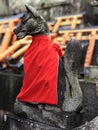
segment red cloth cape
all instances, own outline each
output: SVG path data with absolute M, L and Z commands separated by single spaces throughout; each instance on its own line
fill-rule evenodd
M 63 55 L 61 49 L 57 44 L 53 44 L 50 38 L 51 37 L 40 35 L 38 36 L 34 36 L 32 42 L 29 47 L 26 51 L 24 57 L 24 75 L 23 84 L 20 92 L 17 97 L 18 100 L 25 102 L 32 102 L 41 103 L 56 104 L 58 103 L 57 88 L 58 73 L 59 55 L 62 57 Z

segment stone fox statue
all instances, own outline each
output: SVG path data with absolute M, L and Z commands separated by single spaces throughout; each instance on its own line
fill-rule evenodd
M 16 98 L 16 101 L 14 107 L 14 111 L 19 114 L 20 113 L 24 112 L 27 116 L 29 118 L 43 123 L 55 125 L 62 128 L 66 128 L 65 113 L 67 112 L 71 112 L 78 111 L 82 104 L 82 100 L 83 98 L 81 88 L 80 88 L 77 76 L 78 71 L 79 61 L 80 60 L 82 51 L 81 48 L 79 41 L 74 40 L 70 40 L 67 45 L 64 55 L 64 57 L 60 48 L 57 44 L 52 43 L 49 30 L 47 23 L 44 19 L 32 6 L 28 5 L 26 5 L 26 9 L 27 11 L 23 16 L 21 19 L 21 24 L 20 22 L 19 26 L 14 29 L 14 33 L 17 35 L 18 39 L 21 39 L 28 35 L 32 35 L 32 42 L 26 51 L 24 55 L 24 75 L 23 84 L 19 93 Z M 63 61 L 62 59 L 63 56 Z

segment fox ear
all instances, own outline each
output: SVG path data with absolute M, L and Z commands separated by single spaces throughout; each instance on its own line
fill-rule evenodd
M 42 17 L 40 15 L 35 8 L 31 6 L 26 4 L 25 6 L 28 13 L 30 13 L 28 12 L 32 13 L 35 18 L 40 17 Z

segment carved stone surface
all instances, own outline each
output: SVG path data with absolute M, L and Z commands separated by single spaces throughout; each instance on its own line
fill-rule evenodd
M 6 124 L 4 126 L 2 130 L 62 130 L 62 129 L 51 126 L 38 122 L 29 120 L 30 119 L 22 119 L 14 115 L 8 115 L 7 118 Z
M 59 57 L 58 74 L 58 79 L 57 83 L 58 83 L 57 87 L 58 91 L 57 90 L 58 100 L 58 105 L 54 107 L 61 110 L 58 111 L 62 112 L 61 111 L 65 112 L 65 111 L 69 112 L 76 111 L 81 108 L 83 96 L 82 93 L 79 83 L 77 75 L 78 75 L 78 70 L 82 52 L 82 49 L 79 41 L 75 40 L 71 40 L 69 41 L 68 41 L 65 53 L 64 54 L 64 63 Z M 21 17 L 21 22 L 18 27 L 14 29 L 14 33 L 17 35 L 18 39 L 22 39 L 24 37 L 28 35 L 31 35 L 32 37 L 36 35 L 37 36 L 42 35 L 46 36 L 47 34 L 49 38 L 49 31 L 47 23 L 45 20 L 38 12 L 35 8 L 29 5 L 26 5 L 27 12 L 25 13 L 24 14 L 22 18 Z M 51 105 L 48 107 L 53 107 L 52 105 Z M 17 107 L 15 108 L 16 112 L 18 109 L 16 109 Z M 46 104 L 45 104 L 45 106 L 49 106 Z M 55 114 L 56 111 L 54 111 Z M 54 114 L 53 113 L 53 112 L 50 113 Z M 34 60 L 33 62 L 35 62 Z M 40 44 L 41 46 L 41 43 Z M 39 54 L 40 56 L 40 53 Z M 17 102 L 16 103 L 17 105 Z M 19 108 L 20 110 L 20 107 Z
M 57 93 L 58 97 L 58 105 L 51 105 L 40 103 L 35 104 L 32 102 L 31 104 L 30 102 L 26 103 L 25 101 L 23 102 L 16 100 L 16 102 L 14 108 L 15 113 L 20 116 L 26 115 L 29 119 L 37 121 L 45 124 L 59 127 L 63 129 L 70 129 L 76 126 L 73 125 L 76 124 L 78 119 L 78 123 L 80 123 L 81 116 L 81 113 L 76 114 L 78 113 L 76 112 L 80 112 L 82 104 L 83 99 L 83 95 L 81 90 L 78 78 L 78 70 L 82 52 L 82 49 L 79 41 L 74 40 L 70 40 L 67 44 L 67 46 L 64 55 L 64 63 L 59 57 L 59 63 L 58 68 L 59 72 L 58 74 L 59 78 L 58 79 L 58 83 L 57 87 L 58 89 Z M 20 39 L 28 35 L 34 36 L 37 35 L 48 35 L 49 37 L 49 30 L 46 22 L 37 11 L 35 8 L 29 5 L 26 5 L 27 12 L 24 15 L 21 19 L 21 23 L 20 24 L 14 31 L 14 32 L 17 36 Z M 61 75 L 64 73 L 66 75 Z M 74 119 L 76 118 L 77 120 Z M 40 20 L 40 24 L 39 22 Z
M 58 91 L 58 105 L 54 105 L 42 104 L 34 104 L 23 102 L 18 101 L 16 100 L 14 107 L 14 112 L 20 116 L 21 116 L 21 114 L 25 113 L 29 119 L 30 119 L 43 123 L 50 125 L 56 126 L 61 128 L 65 129 L 69 127 L 71 128 L 72 127 L 77 123 L 75 119 L 80 120 L 80 114 L 77 114 L 76 111 L 80 111 L 82 101 L 83 97 L 80 86 L 78 80 L 77 75 L 78 63 L 81 55 L 80 51 L 81 52 L 80 44 L 78 42 L 74 41 L 70 41 L 67 46 L 64 59 L 65 63 L 59 62 L 59 72 Z M 71 127 L 70 123 L 74 124 Z M 70 59 L 68 62 L 68 57 L 70 57 Z M 64 75 L 65 71 L 66 70 L 66 75 Z M 65 66 L 65 70 L 64 69 Z M 75 51 L 76 50 L 78 51 Z M 70 112 L 72 113 L 69 113 Z
M 61 112 L 59 115 L 59 110 L 56 109 L 57 112 L 54 116 L 49 113 L 52 110 L 48 110 L 49 108 L 47 110 L 43 110 L 44 116 L 49 116 L 49 117 L 54 119 L 57 123 L 62 123 L 64 118 L 65 122 L 65 126 L 64 130 L 73 130 L 71 129 L 78 130 L 92 130 L 94 128 L 95 128 L 94 130 L 97 130 L 98 122 L 98 98 L 96 94 L 96 85 L 97 84 L 88 82 L 80 81 L 80 85 L 82 89 L 84 98 L 83 99 L 83 107 L 81 111 L 82 112 L 77 113 L 73 112 L 69 113 L 65 113 L 67 112 L 61 114 Z M 40 112 L 42 111 L 43 107 L 41 106 L 39 106 L 40 110 L 36 109 L 36 107 L 33 107 L 32 104 L 26 104 L 20 103 L 22 104 L 17 104 L 18 106 L 16 107 L 20 107 L 19 106 L 25 111 L 28 113 L 29 119 L 27 116 L 24 112 L 22 113 L 18 113 L 17 115 L 13 114 L 9 114 L 8 116 L 8 120 L 6 122 L 5 120 L 4 130 L 14 130 L 11 128 L 14 128 L 16 130 L 15 128 L 18 128 L 20 130 L 23 128 L 25 130 L 29 129 L 33 130 L 37 130 L 39 127 L 39 130 L 60 130 L 64 128 L 60 128 L 55 125 L 50 123 L 51 122 L 46 122 L 46 120 L 44 120 L 41 124 L 41 117 Z M 36 117 L 34 118 L 39 118 L 39 119 L 38 123 L 31 118 L 35 116 Z M 34 116 L 34 112 L 35 114 Z M 38 113 L 38 117 L 37 115 Z M 87 129 L 88 128 L 90 129 Z

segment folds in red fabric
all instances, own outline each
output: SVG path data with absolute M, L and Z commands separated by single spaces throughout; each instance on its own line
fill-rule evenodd
M 24 75 L 23 84 L 21 88 L 20 92 L 17 96 L 17 99 L 23 102 L 31 102 L 53 104 L 55 105 L 58 104 L 57 84 L 58 77 L 58 73 L 59 57 L 63 57 L 62 51 L 59 45 L 52 43 L 50 37 L 42 35 L 43 36 L 39 35 L 40 36 L 34 36 L 32 42 L 29 47 L 26 51 L 24 57 Z

